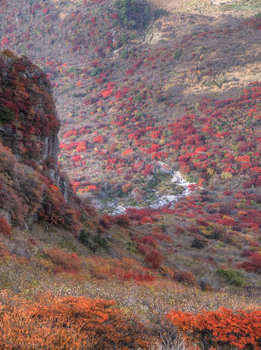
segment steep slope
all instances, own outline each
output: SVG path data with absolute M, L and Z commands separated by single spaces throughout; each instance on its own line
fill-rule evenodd
M 60 124 L 57 118 L 55 107 L 50 85 L 44 73 L 36 66 L 31 63 L 25 55 L 20 58 L 13 55 L 10 51 L 6 50 L 0 54 L 0 145 L 1 149 L 0 198 L 1 219 L 2 225 L 8 225 L 5 221 L 27 228 L 35 222 L 45 221 L 68 228 L 77 235 L 79 231 L 79 207 L 70 188 L 70 183 L 66 176 L 62 174 L 58 168 L 58 135 Z

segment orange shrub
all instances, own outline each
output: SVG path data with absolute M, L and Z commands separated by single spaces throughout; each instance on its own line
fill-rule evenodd
M 147 216 L 145 216 L 141 218 L 140 223 L 142 225 L 148 223 L 152 224 L 156 221 L 152 218 Z
M 238 310 L 234 312 L 221 306 L 217 311 L 204 311 L 200 314 L 195 315 L 190 313 L 179 311 L 171 311 L 167 316 L 172 322 L 181 332 L 188 341 L 192 341 L 199 345 L 199 349 L 207 349 L 211 350 L 218 349 L 245 349 L 257 350 L 261 348 L 261 310 L 256 310 L 249 312 L 242 310 Z
M 59 249 L 54 248 L 52 249 L 45 250 L 45 254 L 46 252 L 55 266 L 54 272 L 56 273 L 63 272 L 79 272 L 81 269 L 81 262 L 79 256 L 75 253 L 67 253 Z
M 118 258 L 105 259 L 97 256 L 86 259 L 86 266 L 90 271 L 92 278 L 102 279 L 106 280 L 110 280 L 114 278 L 123 281 L 129 281 L 133 280 L 139 282 L 149 282 L 153 281 L 157 278 L 154 273 L 148 269 L 143 268 L 143 266 L 133 259 L 128 258 L 116 259 Z
M 86 299 L 83 297 L 70 297 L 59 298 L 49 295 L 39 296 L 36 301 L 27 301 L 12 295 L 8 295 L 7 291 L 0 293 L 0 349 L 20 349 L 26 350 L 33 349 L 50 349 L 48 350 L 60 349 L 81 350 L 86 349 L 90 350 L 107 349 L 149 349 L 149 343 L 144 335 L 144 329 L 141 323 L 130 320 L 119 310 L 114 307 L 115 301 L 97 300 Z

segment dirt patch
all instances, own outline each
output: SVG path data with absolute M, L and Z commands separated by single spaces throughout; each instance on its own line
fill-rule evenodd
M 222 14 L 227 13 L 234 16 L 244 16 L 257 14 L 261 11 L 260 8 L 261 6 L 260 1 L 254 0 L 247 1 L 245 0 L 242 1 L 238 0 L 184 0 L 149 0 L 155 7 L 163 9 L 172 13 L 199 13 L 207 15 L 212 15 L 218 17 Z
M 182 100 L 182 105 L 196 103 L 201 96 L 220 98 L 232 98 L 238 95 L 239 91 L 253 81 L 257 81 L 261 79 L 259 38 L 250 27 L 244 26 L 241 18 L 261 12 L 260 2 L 254 1 L 235 1 L 231 0 L 225 1 L 184 1 L 180 0 L 176 1 L 150 0 L 154 6 L 168 10 L 169 15 L 156 21 L 148 31 L 145 37 L 145 42 L 151 45 L 179 45 L 184 42 L 184 48 L 180 59 L 177 63 L 174 71 L 169 72 L 168 82 L 164 87 L 164 91 L 170 91 L 177 97 Z

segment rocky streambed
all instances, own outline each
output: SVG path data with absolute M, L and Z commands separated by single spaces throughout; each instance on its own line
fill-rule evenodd
M 159 162 L 157 171 L 147 178 L 147 182 L 142 185 L 140 189 L 135 189 L 125 194 L 113 197 L 110 195 L 99 194 L 91 198 L 93 203 L 96 208 L 103 212 L 106 212 L 112 214 L 118 214 L 125 213 L 126 208 L 149 208 L 158 209 L 166 206 L 171 207 L 181 198 L 187 196 L 191 193 L 190 185 L 193 185 L 178 171 L 171 170 L 166 164 Z

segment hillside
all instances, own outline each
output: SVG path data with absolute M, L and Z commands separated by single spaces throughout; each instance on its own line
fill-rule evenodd
M 115 198 L 114 207 L 118 203 L 123 206 L 146 205 L 156 200 L 146 195 L 146 165 L 153 171 L 157 160 L 162 160 L 173 170 L 179 170 L 173 138 L 168 126 L 185 114 L 194 114 L 203 98 L 219 99 L 238 98 L 249 83 L 260 80 L 259 51 L 260 20 L 256 17 L 243 18 L 241 11 L 230 10 L 221 6 L 208 5 L 205 11 L 189 7 L 181 11 L 176 8 L 183 8 L 179 2 L 169 13 L 160 12 L 160 9 L 151 9 L 150 22 L 145 28 L 135 28 L 123 27 L 117 13 L 118 9 L 112 3 L 104 1 L 82 1 L 60 6 L 59 2 L 27 5 L 21 2 L 19 7 L 15 12 L 11 2 L 7 3 L 1 24 L 5 27 L 5 21 L 13 17 L 15 24 L 8 31 L 1 45 L 25 53 L 41 66 L 51 80 L 57 100 L 57 110 L 62 123 L 60 136 L 61 140 L 61 151 L 60 162 L 72 180 L 78 194 L 90 196 L 102 207 L 110 208 L 112 203 L 103 203 L 105 198 Z M 250 16 L 260 8 L 253 2 L 247 2 L 243 12 Z M 136 162 L 129 162 L 134 155 Z M 191 179 L 199 177 L 192 173 Z
M 259 1 L 167 1 L 153 0 L 146 2 L 124 0 L 113 2 L 101 0 L 57 1 L 11 1 L 0 2 L 1 53 L 0 59 L 0 319 L 1 349 L 180 349 L 255 349 L 261 346 L 260 312 L 261 228 L 261 193 L 260 134 L 261 85 L 260 52 L 261 7 Z

